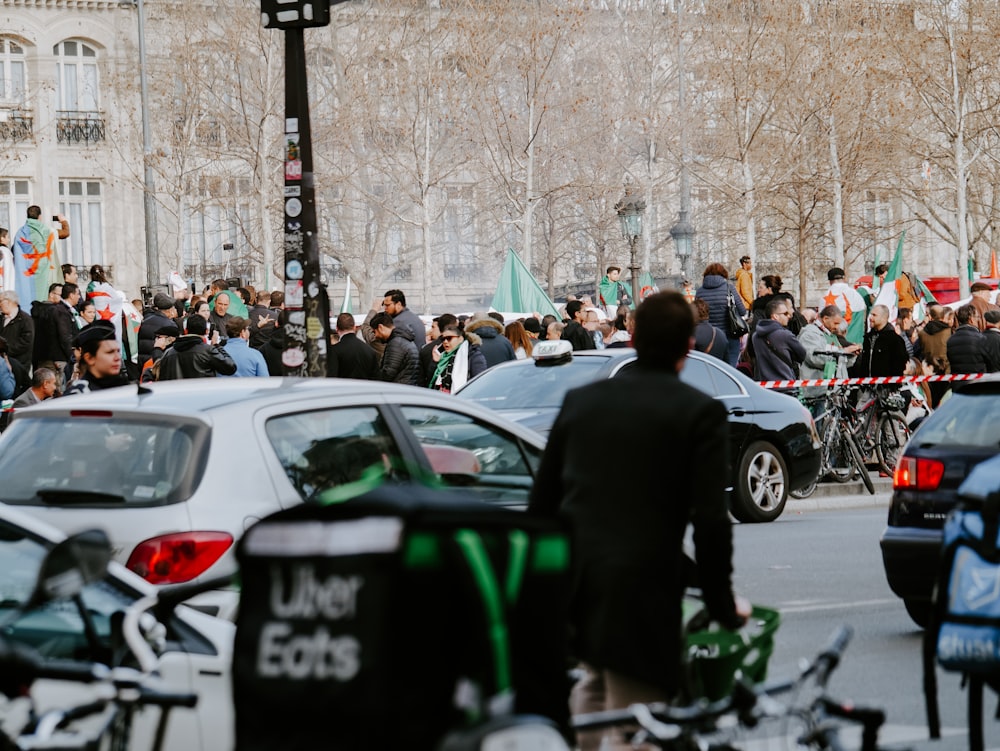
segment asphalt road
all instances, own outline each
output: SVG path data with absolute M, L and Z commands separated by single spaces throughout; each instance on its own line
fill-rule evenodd
M 882 741 L 906 747 L 939 751 L 967 748 L 965 694 L 956 676 L 938 671 L 940 704 L 944 739 L 935 743 L 928 740 L 922 690 L 921 631 L 915 627 L 885 582 L 878 541 L 885 524 L 886 508 L 845 508 L 827 511 L 803 511 L 790 504 L 784 515 L 771 525 L 735 525 L 735 587 L 752 602 L 778 608 L 783 615 L 770 664 L 770 678 L 794 676 L 799 659 L 817 654 L 838 624 L 848 623 L 856 634 L 829 685 L 830 694 L 860 704 L 885 708 L 888 718 Z M 997 698 L 986 691 L 986 747 L 1000 749 L 1000 723 L 991 719 Z M 779 740 L 771 740 L 759 748 L 776 750 L 789 747 Z

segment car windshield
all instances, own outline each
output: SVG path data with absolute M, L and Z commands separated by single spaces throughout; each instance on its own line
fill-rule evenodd
M 987 448 L 1000 448 L 1000 394 L 985 391 L 967 393 L 955 392 L 929 416 L 913 437 L 915 444 L 929 446 L 967 446 Z
M 103 414 L 99 416 L 20 417 L 13 422 L 0 443 L 0 477 L 4 478 L 0 492 L 0 501 L 15 504 L 66 506 L 164 505 L 185 500 L 196 486 L 203 468 L 208 428 L 199 424 L 184 424 L 169 419 L 117 418 Z
M 607 361 L 603 358 L 575 358 L 571 361 L 560 365 L 541 366 L 530 364 L 493 369 L 471 382 L 458 393 L 462 397 L 496 410 L 536 409 L 559 408 L 567 391 L 597 380 L 599 370 Z

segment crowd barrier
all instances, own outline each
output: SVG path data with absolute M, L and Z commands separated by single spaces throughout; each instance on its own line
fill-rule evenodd
M 919 376 L 867 377 L 827 379 L 808 379 L 773 381 L 758 381 L 759 385 L 765 388 L 781 388 L 852 385 L 878 385 L 929 382 L 944 381 L 965 381 L 978 379 L 992 374 L 984 373 L 964 374 Z

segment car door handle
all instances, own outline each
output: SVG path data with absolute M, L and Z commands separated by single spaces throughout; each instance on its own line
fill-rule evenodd
M 747 413 L 745 409 L 739 407 L 735 407 L 730 409 L 728 413 L 731 415 L 739 417 L 745 416 Z

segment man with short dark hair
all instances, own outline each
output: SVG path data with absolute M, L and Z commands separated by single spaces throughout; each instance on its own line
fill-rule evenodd
M 805 357 L 806 351 L 803 345 L 787 327 L 792 312 L 791 307 L 786 298 L 781 297 L 771 300 L 765 307 L 766 318 L 758 322 L 752 337 L 753 351 L 755 356 L 754 378 L 761 381 L 794 380 L 798 378 L 799 368 Z
M 227 321 L 226 327 L 227 341 L 225 347 L 226 352 L 236 364 L 237 368 L 235 372 L 227 375 L 234 377 L 268 377 L 268 367 L 263 355 L 248 345 L 250 336 L 248 319 L 242 317 L 234 316 Z
M 755 296 L 755 292 L 752 269 L 752 261 L 750 255 L 745 255 L 740 258 L 740 268 L 736 271 L 735 276 L 734 285 L 747 310 L 751 309 Z
M 380 380 L 379 358 L 371 347 L 357 337 L 356 321 L 351 313 L 342 313 L 337 316 L 335 328 L 339 336 L 339 342 L 331 347 L 327 356 L 327 376 L 332 377 L 371 380 Z
M 577 299 L 566 304 L 566 313 L 568 320 L 562 332 L 561 338 L 570 342 L 574 351 L 597 349 L 591 333 L 583 326 L 586 321 L 586 314 L 583 303 Z
M 67 283 L 78 284 L 78 270 L 75 265 L 66 263 L 61 266 L 61 270 L 63 278 L 63 281 Z
M 958 308 L 955 314 L 958 326 L 947 341 L 947 357 L 952 374 L 971 374 L 987 372 L 987 368 L 984 335 L 979 329 L 978 324 L 981 317 L 977 308 L 971 304 L 966 304 Z
M 603 308 L 608 318 L 613 319 L 617 317 L 617 311 L 620 305 L 633 305 L 633 292 L 627 282 L 621 281 L 621 266 L 611 265 L 606 268 L 606 273 L 599 283 L 598 290 L 599 303 Z
M 738 608 L 731 588 L 732 538 L 726 490 L 729 474 L 729 446 L 726 409 L 720 402 L 680 380 L 695 326 L 690 306 L 681 294 L 670 290 L 649 296 L 636 310 L 633 340 L 637 356 L 635 366 L 610 379 L 600 380 L 568 392 L 550 434 L 530 497 L 529 514 L 565 515 L 573 526 L 575 559 L 571 609 L 575 637 L 574 652 L 588 667 L 587 677 L 574 693 L 578 697 L 600 676 L 606 691 L 602 708 L 623 708 L 637 702 L 668 701 L 680 688 L 681 597 L 684 589 L 683 542 L 689 521 L 693 523 L 700 586 L 710 615 L 728 629 L 740 626 L 750 609 L 742 600 Z M 634 428 L 629 445 L 629 473 L 608 472 L 605 462 L 595 460 L 593 429 L 610 415 Z M 635 617 L 635 602 L 642 602 L 642 617 Z
M 370 322 L 376 338 L 385 345 L 380 364 L 380 378 L 385 381 L 418 386 L 419 370 L 419 354 L 409 329 L 395 326 L 392 316 L 384 312 L 375 315 Z

